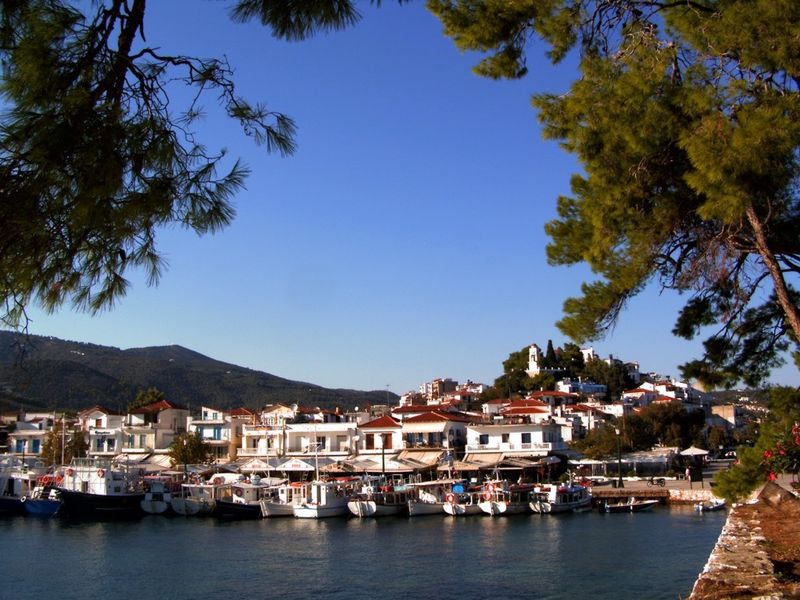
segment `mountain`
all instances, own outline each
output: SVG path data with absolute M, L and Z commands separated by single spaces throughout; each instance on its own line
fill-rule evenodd
M 46 410 L 79 410 L 98 404 L 123 412 L 139 391 L 153 387 L 161 390 L 170 401 L 195 409 L 203 405 L 226 409 L 241 406 L 256 409 L 266 404 L 283 403 L 326 408 L 363 406 L 397 402 L 397 396 L 383 391 L 361 391 L 345 389 L 330 389 L 304 382 L 295 381 L 216 360 L 180 346 L 151 347 L 122 350 L 118 348 L 4 331 L 0 331 L 0 410 L 15 410 L 23 406 L 27 411 Z

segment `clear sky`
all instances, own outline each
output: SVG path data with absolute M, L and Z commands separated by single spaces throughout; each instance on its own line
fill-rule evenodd
M 561 345 L 568 340 L 555 328 L 565 298 L 579 294 L 580 282 L 592 275 L 584 268 L 554 268 L 546 265 L 544 224 L 555 216 L 556 196 L 569 193 L 569 178 L 580 166 L 555 143 L 543 141 L 529 97 L 537 91 L 565 91 L 574 75 L 574 65 L 549 66 L 541 48 L 531 50 L 529 77 L 517 82 L 483 80 L 470 72 L 477 57 L 460 53 L 420 2 L 400 7 L 388 0 L 378 9 L 362 3 L 363 20 L 355 27 L 302 42 L 277 42 L 260 24 L 236 25 L 225 16 L 229 1 L 171 0 L 148 3 L 147 41 L 165 52 L 211 57 L 228 56 L 242 95 L 293 117 L 299 126 L 297 153 L 289 158 L 268 155 L 222 115 L 208 96 L 201 138 L 210 151 L 225 147 L 253 170 L 245 190 L 236 197 L 237 218 L 232 225 L 216 235 L 200 237 L 179 228 L 162 231 L 159 242 L 169 264 L 159 287 L 148 288 L 141 273 L 132 275 L 132 289 L 114 310 L 91 318 L 66 308 L 53 316 L 34 310 L 31 333 L 125 348 L 178 344 L 226 362 L 324 386 L 402 393 L 438 376 L 492 383 L 508 354 L 532 343 Z M 678 377 L 677 365 L 699 355 L 700 343 L 676 339 L 670 334 L 679 301 L 653 288 L 634 301 L 611 336 L 592 345 L 600 355 L 639 361 L 642 369 Z M 797 370 L 789 366 L 774 374 L 776 383 L 800 385 Z

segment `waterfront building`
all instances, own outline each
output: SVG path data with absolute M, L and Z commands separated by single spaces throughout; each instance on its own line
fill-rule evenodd
M 190 417 L 187 426 L 188 432 L 192 434 L 198 433 L 209 449 L 210 457 L 214 462 L 224 462 L 235 459 L 235 451 L 231 452 L 231 444 L 235 442 L 235 431 L 232 424 L 231 413 L 209 406 L 202 406 L 199 417 Z
M 117 454 L 123 446 L 123 437 L 122 428 L 125 418 L 124 416 L 100 405 L 96 405 L 78 413 L 78 426 L 88 440 L 88 456 L 110 458 Z
M 190 414 L 188 409 L 165 400 L 162 400 L 142 407 L 137 408 L 127 415 L 122 429 L 123 439 L 123 445 L 121 451 L 127 458 L 134 456 L 138 459 L 155 452 L 165 454 L 175 438 L 179 435 L 187 431 L 186 427 Z

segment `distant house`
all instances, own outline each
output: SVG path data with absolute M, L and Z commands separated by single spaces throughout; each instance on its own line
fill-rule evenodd
M 234 438 L 232 431 L 232 420 L 230 414 L 218 408 L 202 405 L 199 418 L 190 418 L 187 427 L 189 433 L 198 433 L 200 437 L 207 445 L 210 450 L 210 457 L 216 462 L 231 460 L 230 446 Z
M 123 437 L 123 444 L 122 453 L 143 454 L 155 452 L 165 453 L 176 436 L 186 432 L 190 414 L 188 409 L 165 400 L 163 400 L 135 409 L 127 415 L 122 429 Z
M 13 432 L 9 433 L 8 440 L 9 453 L 23 457 L 37 456 L 41 455 L 44 440 L 47 434 L 51 429 L 53 424 L 52 420 L 37 417 L 30 421 L 18 421 Z
M 384 416 L 359 426 L 360 437 L 357 447 L 358 454 L 375 455 L 379 456 L 387 451 L 394 451 L 403 448 L 402 429 L 402 423 L 391 415 Z
M 430 411 L 403 420 L 401 432 L 404 442 L 404 448 L 409 449 L 417 448 L 450 449 L 461 453 L 466 443 L 466 426 L 470 419 L 462 415 L 440 411 Z
M 124 416 L 101 405 L 97 405 L 78 412 L 78 426 L 88 438 L 88 457 L 112 457 L 119 452 L 123 444 L 122 428 L 124 421 Z
M 467 457 L 483 462 L 490 462 L 486 460 L 481 461 L 481 457 L 490 454 L 499 454 L 498 462 L 504 458 L 513 457 L 543 457 L 554 451 L 566 449 L 566 445 L 561 436 L 561 427 L 558 423 L 543 422 L 535 423 L 471 424 L 467 426 L 467 444 L 465 450 Z

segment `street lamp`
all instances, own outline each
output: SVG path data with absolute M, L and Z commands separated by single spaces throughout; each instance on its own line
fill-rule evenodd
M 621 471 L 622 467 L 621 458 L 621 449 L 620 436 L 621 432 L 619 428 L 615 428 L 615 432 L 617 440 L 617 447 L 618 469 L 618 477 L 617 488 L 624 488 L 624 484 Z

